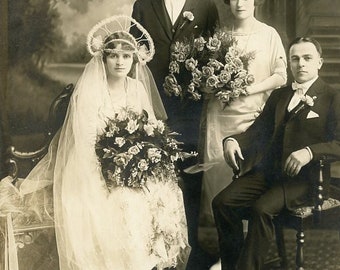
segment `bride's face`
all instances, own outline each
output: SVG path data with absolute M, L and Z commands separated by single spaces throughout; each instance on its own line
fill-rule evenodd
M 235 19 L 242 20 L 246 19 L 250 17 L 254 16 L 255 5 L 254 0 L 230 0 L 230 5 L 231 11 L 235 18 Z
M 121 50 L 117 47 L 113 52 L 106 57 L 106 65 L 109 76 L 110 75 L 117 78 L 122 77 L 126 77 L 130 71 L 133 63 L 133 53 L 129 51 L 123 50 Z

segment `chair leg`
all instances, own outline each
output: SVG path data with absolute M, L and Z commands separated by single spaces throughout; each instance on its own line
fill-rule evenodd
M 299 225 L 297 230 L 296 239 L 297 246 L 296 249 L 296 270 L 304 270 L 304 249 L 303 251 L 304 243 L 304 238 L 305 238 L 303 226 L 303 220 L 302 218 L 299 222 Z
M 287 260 L 286 249 L 284 240 L 283 227 L 280 223 L 279 221 L 274 221 L 275 223 L 275 230 L 276 242 L 279 258 L 280 256 L 280 266 L 282 270 L 286 270 L 288 266 Z

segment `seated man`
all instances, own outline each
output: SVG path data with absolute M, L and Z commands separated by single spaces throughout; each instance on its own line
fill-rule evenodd
M 318 72 L 322 65 L 323 61 L 321 57 L 322 51 L 320 45 L 316 40 L 307 37 L 295 39 L 289 46 L 289 56 L 290 68 L 295 80 L 291 85 L 274 91 L 269 98 L 261 114 L 246 132 L 224 139 L 223 143 L 225 160 L 236 171 L 240 170 L 240 177 L 234 181 L 214 198 L 213 205 L 214 216 L 219 236 L 219 241 L 223 270 L 240 270 L 261 269 L 270 243 L 274 235 L 273 217 L 285 208 L 289 209 L 294 207 L 311 204 L 312 180 L 318 177 L 316 162 L 323 157 L 327 159 L 340 159 L 340 92 L 331 88 L 318 77 Z M 244 241 L 242 226 L 242 222 L 245 218 L 249 220 L 248 234 Z

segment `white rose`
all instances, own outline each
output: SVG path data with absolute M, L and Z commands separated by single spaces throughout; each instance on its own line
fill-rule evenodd
M 184 11 L 183 13 L 183 17 L 189 20 L 189 21 L 193 21 L 194 20 L 194 16 L 192 12 L 190 11 Z
M 162 134 L 164 132 L 165 126 L 163 121 L 159 120 L 157 122 L 157 127 L 158 131 Z
M 308 95 L 304 96 L 303 97 L 302 95 L 301 100 L 307 104 L 307 105 L 311 107 L 314 106 L 314 101 L 316 98 L 316 96 L 313 97 L 313 98 Z
M 137 120 L 129 120 L 129 121 L 126 128 L 125 129 L 131 134 L 135 132 L 138 128 Z
M 144 129 L 148 136 L 153 136 L 154 134 L 154 128 L 152 124 L 145 124 L 144 127 Z
M 124 138 L 122 137 L 116 137 L 115 139 L 115 143 L 120 147 L 122 147 L 125 143 L 126 142 Z
M 128 149 L 128 153 L 131 155 L 137 155 L 140 151 L 140 150 L 137 146 L 133 146 Z
M 148 164 L 146 160 L 145 159 L 141 159 L 138 164 L 138 168 L 142 171 L 146 171 L 148 168 Z
M 156 163 L 160 162 L 161 158 L 161 151 L 159 149 L 155 148 L 152 148 L 148 149 L 147 153 L 148 157 L 152 162 L 152 163 Z

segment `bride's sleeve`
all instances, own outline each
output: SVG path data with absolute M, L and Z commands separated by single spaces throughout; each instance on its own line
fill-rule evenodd
M 279 35 L 275 29 L 272 29 L 270 43 L 270 58 L 271 74 L 276 74 L 283 78 L 283 84 L 286 83 L 287 79 L 287 74 L 286 70 L 287 66 L 287 59 L 284 47 L 282 43 L 282 41 Z

